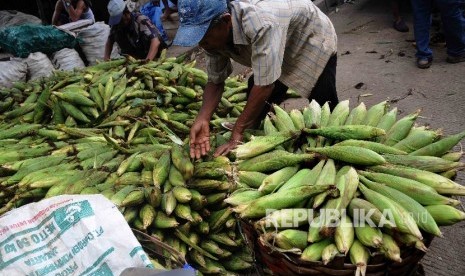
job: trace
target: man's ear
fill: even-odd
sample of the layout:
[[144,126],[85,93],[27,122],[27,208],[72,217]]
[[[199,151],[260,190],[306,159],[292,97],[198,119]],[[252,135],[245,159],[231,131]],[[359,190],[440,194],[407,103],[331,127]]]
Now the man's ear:
[[223,18],[221,18],[223,22],[225,22],[228,26],[231,25],[232,25],[231,16],[231,14],[230,13],[226,13],[221,17]]

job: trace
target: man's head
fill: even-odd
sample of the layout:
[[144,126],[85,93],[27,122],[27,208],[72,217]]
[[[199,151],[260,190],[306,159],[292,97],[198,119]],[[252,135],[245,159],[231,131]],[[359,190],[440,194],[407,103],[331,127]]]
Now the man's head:
[[107,6],[109,14],[110,14],[109,23],[110,26],[114,26],[120,24],[120,23],[125,26],[129,24],[131,19],[131,13],[127,6],[125,1],[121,0],[110,0]]
[[178,10],[180,25],[175,38],[172,44],[189,47],[198,44],[202,47],[205,47],[206,50],[216,48],[222,42],[213,39],[221,39],[229,37],[229,28],[231,24],[231,18],[227,8],[227,0],[178,0]]

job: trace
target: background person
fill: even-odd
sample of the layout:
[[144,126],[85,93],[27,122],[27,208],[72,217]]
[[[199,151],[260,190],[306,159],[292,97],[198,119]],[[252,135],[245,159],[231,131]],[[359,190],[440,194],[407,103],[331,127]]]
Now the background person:
[[407,32],[409,31],[409,27],[406,24],[400,13],[400,9],[402,2],[401,0],[390,0],[391,4],[391,8],[394,20],[393,27],[396,30],[400,32]]
[[414,32],[417,50],[416,55],[417,59],[416,64],[418,68],[425,69],[431,66],[433,58],[433,53],[430,47],[430,36],[431,20],[433,8],[433,1],[435,2],[441,16],[444,35],[446,43],[448,56],[446,61],[450,63],[457,63],[465,61],[465,20],[463,0],[415,0],[411,0],[414,20]]
[[58,0],[56,3],[54,13],[52,17],[52,25],[58,26],[72,22],[85,19],[89,19],[95,22],[94,15],[91,8],[92,4],[89,0]]
[[168,48],[161,37],[159,32],[149,18],[137,12],[130,12],[123,0],[111,0],[108,5],[108,11],[110,15],[109,24],[111,27],[110,33],[105,46],[104,60],[109,60],[114,42],[118,43],[122,54],[130,55],[138,59],[144,59],[148,61],[152,60],[160,54],[163,49]]

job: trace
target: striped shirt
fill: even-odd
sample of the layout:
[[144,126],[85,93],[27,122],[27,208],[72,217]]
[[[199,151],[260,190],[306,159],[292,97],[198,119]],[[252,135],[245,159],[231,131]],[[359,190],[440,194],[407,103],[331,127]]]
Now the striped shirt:
[[207,69],[209,80],[215,83],[222,83],[232,72],[231,58],[241,64],[252,68],[254,75],[255,84],[261,86],[272,84],[279,79],[282,83],[298,92],[302,96],[308,98],[319,77],[331,56],[335,54],[337,49],[337,36],[330,19],[309,0],[237,0],[231,2],[231,9],[233,44],[227,49],[217,50],[206,53],[207,61]]

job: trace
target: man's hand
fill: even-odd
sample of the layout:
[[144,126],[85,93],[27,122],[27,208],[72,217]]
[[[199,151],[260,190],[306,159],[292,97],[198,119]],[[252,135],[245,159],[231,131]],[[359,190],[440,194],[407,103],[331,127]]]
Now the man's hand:
[[209,121],[204,119],[197,119],[191,128],[190,133],[190,154],[191,158],[199,159],[202,156],[206,155],[209,150],[210,152],[210,136]]
[[242,134],[233,134],[229,142],[217,148],[214,154],[214,157],[223,156],[227,155],[230,151],[234,150],[241,142],[242,144],[243,136]]

